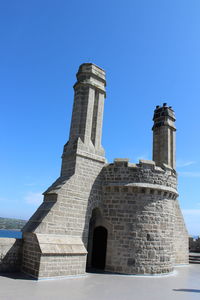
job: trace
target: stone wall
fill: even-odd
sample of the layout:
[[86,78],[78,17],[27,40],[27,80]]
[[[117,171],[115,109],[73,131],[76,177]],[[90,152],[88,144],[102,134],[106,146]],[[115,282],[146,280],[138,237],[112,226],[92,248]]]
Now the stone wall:
[[0,238],[0,272],[14,272],[19,271],[21,267],[22,251],[22,241],[21,239],[7,238]]
[[135,191],[129,187],[128,189],[120,187],[118,191],[116,187],[105,192],[105,217],[108,222],[112,223],[113,232],[108,232],[107,260],[106,269],[109,271],[131,274],[144,274],[166,273],[172,271],[174,259],[173,254],[173,222],[174,218],[173,211],[173,200],[160,195],[155,192],[155,195],[147,194],[147,191],[139,190]]
[[65,235],[57,235],[26,233],[24,233],[23,261],[22,271],[36,278],[45,278],[50,277],[83,274],[85,273],[85,267],[86,255],[87,253],[83,244],[81,238],[64,236]]
[[179,204],[178,200],[176,200],[174,204],[175,219],[174,222],[174,244],[175,260],[175,264],[188,264],[189,262],[189,257],[188,253],[189,249],[189,237],[185,224],[181,210]]
[[23,245],[23,258],[22,271],[25,273],[37,278],[39,275],[39,270],[41,254],[40,248],[37,241],[35,234],[30,233],[26,233],[24,234],[23,235],[24,242]]

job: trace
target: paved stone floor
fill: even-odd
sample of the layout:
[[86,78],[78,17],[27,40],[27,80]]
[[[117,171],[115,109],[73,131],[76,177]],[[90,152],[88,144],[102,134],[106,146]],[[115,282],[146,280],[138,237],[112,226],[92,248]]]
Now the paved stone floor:
[[174,274],[169,276],[149,277],[129,276],[105,274],[89,274],[86,276],[78,278],[72,278],[56,280],[45,280],[39,281],[29,280],[16,275],[8,277],[2,276],[0,278],[0,300],[27,300],[31,299],[42,300],[66,300],[148,300],[179,300],[177,299],[186,300],[200,299],[200,265],[188,265],[190,266],[177,267]]

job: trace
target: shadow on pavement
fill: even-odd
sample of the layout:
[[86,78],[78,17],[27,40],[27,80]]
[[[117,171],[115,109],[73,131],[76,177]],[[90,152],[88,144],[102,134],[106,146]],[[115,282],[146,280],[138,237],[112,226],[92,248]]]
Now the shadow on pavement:
[[12,279],[23,280],[36,280],[36,279],[25,274],[19,272],[11,273],[1,273],[0,271],[0,277],[4,277]]
[[200,293],[200,290],[196,289],[174,289],[172,290],[177,291],[188,292],[199,293]]

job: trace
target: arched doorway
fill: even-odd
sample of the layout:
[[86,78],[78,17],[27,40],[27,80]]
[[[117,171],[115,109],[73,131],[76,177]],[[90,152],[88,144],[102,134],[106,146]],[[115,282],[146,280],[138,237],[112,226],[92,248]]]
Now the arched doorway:
[[91,267],[95,268],[103,270],[105,268],[106,258],[107,239],[107,230],[106,228],[102,226],[99,226],[94,229],[93,236],[92,255]]

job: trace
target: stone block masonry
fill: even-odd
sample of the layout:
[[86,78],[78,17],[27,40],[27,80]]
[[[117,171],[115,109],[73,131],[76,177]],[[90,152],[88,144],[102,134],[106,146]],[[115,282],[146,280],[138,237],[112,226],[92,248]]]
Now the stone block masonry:
[[[44,202],[38,209],[24,228],[24,252],[22,266],[23,271],[35,277],[49,277],[81,274],[85,273],[86,265],[87,244],[89,227],[89,221],[94,207],[99,206],[102,201],[102,177],[101,172],[105,162],[104,151],[101,145],[102,117],[105,92],[105,75],[104,71],[92,64],[84,64],[79,69],[77,76],[77,82],[74,87],[75,91],[75,95],[74,102],[69,140],[64,147],[62,158],[61,176],[56,181],[44,194]],[[38,234],[45,235],[47,244],[53,241],[54,247],[48,246],[49,251],[43,253],[41,249],[42,238],[38,239]],[[81,253],[73,253],[71,240],[74,238],[79,238],[79,247],[81,247]],[[65,237],[65,246],[60,253],[59,241],[56,244],[56,235]],[[28,265],[30,252],[36,260],[32,266]],[[31,234],[35,234],[33,248],[33,241],[29,238]]]
[[142,160],[137,164],[130,163],[128,159],[116,159],[113,163],[107,164],[105,157],[105,153],[101,143],[104,102],[106,94],[105,89],[105,71],[90,62],[80,65],[77,75],[77,80],[74,86],[74,101],[69,139],[63,150],[61,172],[59,178],[44,192],[44,201],[23,228],[23,246],[19,247],[22,254],[18,256],[20,260],[15,259],[16,265],[20,265],[22,271],[38,279],[73,275],[82,275],[91,268],[126,274],[161,274],[173,271],[174,265],[188,263],[188,237],[187,232],[178,202],[177,181],[177,175],[175,169],[175,113],[166,103],[162,106],[157,106],[154,112],[153,139],[153,161],[146,161]]
[[83,274],[85,273],[85,267],[86,255],[87,253],[81,239],[78,237],[70,237],[65,235],[41,234],[25,233],[24,235],[23,260],[22,271],[36,278],[46,278],[50,277]]
[[[171,169],[166,170],[156,166],[153,161],[140,161],[138,165],[131,164],[126,160],[115,160],[114,164],[106,165],[104,172],[105,175],[103,209],[103,215],[106,221],[112,225],[112,229],[108,234],[107,255],[105,268],[108,271],[118,272],[128,274],[152,274],[167,273],[172,271],[174,266],[175,258],[177,263],[187,263],[187,234],[182,230],[185,228],[179,213],[177,213],[177,206],[176,173]],[[181,249],[178,245],[181,239],[185,239],[185,247]],[[179,236],[177,233],[177,223],[179,223]],[[176,241],[179,237],[179,242]]]

